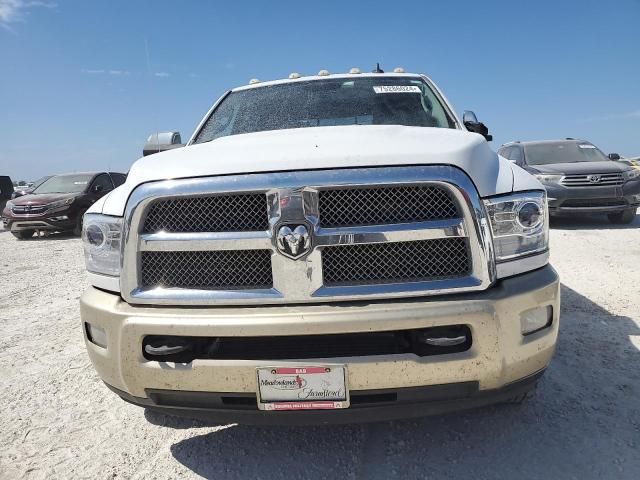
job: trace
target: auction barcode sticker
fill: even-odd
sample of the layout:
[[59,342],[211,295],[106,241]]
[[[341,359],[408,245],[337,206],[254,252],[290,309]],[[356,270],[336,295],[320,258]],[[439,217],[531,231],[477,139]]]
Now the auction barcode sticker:
[[388,85],[386,86],[373,86],[374,91],[376,94],[391,93],[421,93],[421,89],[417,86],[399,85]]

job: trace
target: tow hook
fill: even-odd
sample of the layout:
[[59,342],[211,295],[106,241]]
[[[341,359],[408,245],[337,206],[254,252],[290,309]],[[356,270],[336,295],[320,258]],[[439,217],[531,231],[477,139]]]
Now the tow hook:
[[463,335],[464,336],[450,337],[440,337],[432,338],[428,337],[423,339],[424,343],[434,346],[445,347],[459,345],[467,341],[467,337]]
[[170,346],[168,345],[154,346],[147,344],[145,347],[145,351],[148,355],[155,356],[165,356],[177,354],[187,351],[190,348],[189,345],[176,345]]

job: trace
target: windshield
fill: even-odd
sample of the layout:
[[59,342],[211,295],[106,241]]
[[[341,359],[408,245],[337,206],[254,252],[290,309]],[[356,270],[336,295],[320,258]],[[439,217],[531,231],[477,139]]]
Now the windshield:
[[34,182],[32,188],[34,189],[38,187],[42,184],[48,179],[52,177],[50,176],[45,176],[40,178]]
[[207,120],[195,139],[195,143],[207,142],[224,136],[271,130],[324,126],[365,125],[399,125],[423,127],[455,128],[455,124],[438,98],[427,84],[419,78],[377,76],[373,77],[332,79],[279,84],[232,92],[226,97]]
[[66,193],[78,193],[84,191],[87,185],[94,176],[90,174],[80,174],[76,175],[65,175],[53,176],[36,188],[33,192],[35,194]]
[[526,163],[532,165],[544,165],[562,163],[572,163],[583,162],[606,161],[610,160],[600,150],[593,145],[588,143],[564,142],[558,142],[556,143],[545,143],[525,145]]

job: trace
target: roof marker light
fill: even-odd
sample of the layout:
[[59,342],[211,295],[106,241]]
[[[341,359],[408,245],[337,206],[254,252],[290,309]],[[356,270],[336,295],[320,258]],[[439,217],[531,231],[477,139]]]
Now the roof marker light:
[[354,67],[350,69],[349,73],[352,74],[360,74],[361,72],[360,68]]
[[288,78],[291,79],[296,79],[300,78],[300,74],[296,72],[291,72],[293,73],[290,73]]
[[323,69],[318,72],[318,76],[326,76],[330,75],[329,71],[324,69]]
[[396,73],[405,73],[405,72],[404,68],[400,67],[395,67],[397,68],[394,68],[393,72]]
[[259,81],[257,78],[253,78],[249,80],[249,83],[250,85],[260,83],[260,79]]

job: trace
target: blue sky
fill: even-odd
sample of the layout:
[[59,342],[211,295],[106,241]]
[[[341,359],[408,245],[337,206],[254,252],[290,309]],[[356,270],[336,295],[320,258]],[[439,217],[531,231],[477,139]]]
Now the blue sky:
[[45,174],[108,168],[125,172],[139,156],[146,136],[153,131],[179,129],[186,139],[207,109],[226,88],[246,83],[252,76],[265,80],[285,77],[291,72],[314,73],[322,68],[341,73],[354,66],[369,70],[379,61],[387,70],[399,65],[410,71],[427,73],[444,91],[458,112],[472,108],[494,133],[494,149],[505,141],[573,136],[589,139],[606,151],[640,156],[640,1],[508,2],[473,1],[441,2],[292,2],[134,1],[0,0],[0,172],[16,179],[34,179]]

